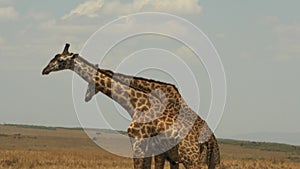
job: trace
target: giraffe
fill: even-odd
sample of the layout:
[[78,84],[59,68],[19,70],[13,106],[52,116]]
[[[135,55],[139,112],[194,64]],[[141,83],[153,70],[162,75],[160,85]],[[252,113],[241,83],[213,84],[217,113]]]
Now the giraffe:
[[[170,163],[170,169],[179,169],[178,156],[178,154],[176,148],[172,148],[172,149],[166,152],[155,156],[155,169],[162,169],[164,168],[165,160],[168,160]],[[148,85],[144,87],[141,87],[137,85],[130,85],[131,80],[132,80],[137,77],[134,77],[121,74],[117,74],[109,70],[101,69],[104,71],[108,74],[114,78],[116,78],[124,83],[124,84],[129,85],[132,87],[137,88],[144,91],[148,93],[150,93],[149,89]],[[93,83],[89,83],[88,86],[85,96],[85,101],[87,102],[91,100],[93,96],[99,92],[100,91],[95,91],[95,84]],[[157,82],[159,86],[150,89],[152,90],[156,90],[161,85],[166,84],[162,82]],[[156,91],[156,93],[161,97],[159,98],[163,98],[162,93],[157,93],[160,91]],[[147,83],[148,83],[148,81],[156,82],[154,80],[146,79],[148,80],[144,82]],[[98,68],[98,64],[94,65]],[[173,159],[178,159],[175,161],[171,159]],[[139,81],[138,84],[140,84]],[[171,88],[174,89],[176,88]]]
[[[140,77],[126,75],[118,73],[114,73],[113,71],[109,70],[101,69],[112,77],[121,81],[125,84],[130,86],[144,91],[147,93],[156,93],[160,98],[166,100],[163,102],[167,103],[167,108],[174,108],[174,112],[179,112],[181,102],[185,102],[184,101],[179,92],[177,88],[172,84],[162,82],[144,78]],[[206,132],[211,133],[212,137],[208,139],[202,138],[199,143],[202,161],[210,168],[215,168],[213,167],[220,164],[219,153],[217,141],[214,135],[210,130],[206,124],[201,129],[203,130],[207,130],[202,133]],[[179,168],[178,162],[169,160],[168,156],[172,155],[173,156],[179,156],[175,154],[178,153],[174,150],[170,150],[167,155],[163,154],[155,156],[155,165],[156,169],[163,169],[166,158],[170,163],[170,168],[173,169]],[[90,101],[92,98],[99,91],[95,91],[94,84],[89,84],[86,92],[85,99],[86,102]],[[210,159],[212,155],[216,155],[215,159],[211,159]],[[199,116],[198,122],[203,122]],[[97,67],[99,65],[94,65]],[[216,160],[212,162],[211,160]]]
[[[167,145],[179,139],[178,152],[179,160],[187,169],[196,168],[200,168],[199,163],[199,156],[200,152],[199,141],[199,137],[201,134],[208,138],[215,138],[211,133],[197,130],[200,128],[209,128],[205,126],[205,122],[200,118],[183,102],[179,111],[180,112],[188,112],[186,113],[174,113],[171,108],[168,109],[162,99],[156,93],[148,93],[138,89],[126,85],[119,80],[114,78],[104,71],[95,67],[78,54],[68,53],[69,44],[66,44],[62,54],[57,54],[44,69],[42,73],[44,75],[48,74],[51,72],[68,69],[73,71],[90,84],[95,84],[95,90],[101,92],[118,103],[128,112],[132,119],[127,131],[132,143],[134,154],[134,169],[151,168],[151,159],[147,151],[151,150],[151,146],[146,138],[156,136],[162,133],[166,139],[161,141],[159,144]],[[218,145],[212,145],[216,149]],[[177,122],[173,122],[175,118]],[[196,124],[192,122],[196,120]],[[214,156],[215,152],[211,154]]]

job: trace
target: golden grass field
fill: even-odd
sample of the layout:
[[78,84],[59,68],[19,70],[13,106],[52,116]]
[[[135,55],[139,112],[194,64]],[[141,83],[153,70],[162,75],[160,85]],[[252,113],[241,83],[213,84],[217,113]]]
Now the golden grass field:
[[[0,169],[86,169],[114,169],[133,168],[132,159],[117,156],[103,150],[90,140],[82,130],[67,129],[59,128],[47,128],[29,127],[9,125],[0,125]],[[222,161],[222,165],[224,169],[300,169],[300,148],[295,146],[249,142],[242,142],[227,140],[220,140],[220,145]],[[168,163],[164,168],[169,168]]]

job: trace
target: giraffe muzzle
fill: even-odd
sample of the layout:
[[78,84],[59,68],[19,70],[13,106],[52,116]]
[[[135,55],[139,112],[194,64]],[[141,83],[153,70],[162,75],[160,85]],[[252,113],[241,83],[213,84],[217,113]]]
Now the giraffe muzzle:
[[48,75],[51,71],[52,70],[48,67],[47,67],[43,69],[42,74],[43,75]]

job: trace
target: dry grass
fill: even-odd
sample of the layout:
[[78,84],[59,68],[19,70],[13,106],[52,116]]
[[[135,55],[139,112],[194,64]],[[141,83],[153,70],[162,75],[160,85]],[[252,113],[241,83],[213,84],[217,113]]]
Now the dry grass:
[[[132,169],[132,160],[128,158],[124,158],[116,156],[106,152],[93,151],[57,150],[2,150],[0,153],[0,169],[67,169]],[[235,160],[225,159],[222,163],[223,169],[300,169],[300,163],[282,161],[270,160]],[[168,166],[164,167],[168,169]]]
[[12,169],[34,169],[70,169],[81,169],[85,168],[96,169],[102,169],[106,168],[111,169],[131,168],[132,164],[130,159],[118,157],[105,152],[93,151],[60,150],[59,150],[2,150],[0,153],[0,168],[3,169],[11,168]]
[[300,163],[282,161],[258,160],[225,160],[222,162],[222,166],[226,169],[299,169],[300,167]]
[[[103,150],[97,146],[80,130],[71,130],[61,129],[51,130],[43,129],[21,128],[14,126],[0,126],[0,169],[85,169],[120,169],[133,168],[132,159],[117,156]],[[221,144],[222,165],[224,169],[300,169],[300,163],[295,161],[299,160],[299,154],[288,152],[278,152],[268,151],[252,148],[246,148],[241,146],[225,144]],[[170,168],[166,164],[165,168]]]

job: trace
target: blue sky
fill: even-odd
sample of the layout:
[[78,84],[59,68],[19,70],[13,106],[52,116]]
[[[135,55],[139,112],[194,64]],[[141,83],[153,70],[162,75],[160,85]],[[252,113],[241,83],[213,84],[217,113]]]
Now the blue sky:
[[[284,142],[300,145],[300,137],[290,137],[286,135],[299,135],[300,131],[298,120],[300,116],[299,112],[300,90],[299,69],[300,57],[300,27],[299,2],[295,0],[283,1],[215,1],[185,1],[181,0],[161,2],[157,0],[150,1],[142,0],[122,1],[116,0],[112,1],[96,0],[84,1],[80,0],[50,1],[29,0],[25,1],[7,0],[0,0],[0,54],[1,58],[0,67],[1,86],[0,91],[1,106],[0,111],[0,123],[19,123],[58,126],[79,126],[72,100],[72,72],[64,72],[53,74],[47,77],[41,76],[41,70],[56,53],[60,53],[65,43],[70,42],[72,52],[79,52],[89,37],[99,28],[113,19],[136,12],[166,12],[185,18],[201,29],[210,39],[218,51],[224,66],[227,79],[227,101],[223,117],[216,131],[218,137]],[[162,46],[175,52],[178,45],[167,39],[151,37],[149,42],[142,38],[136,38],[129,42],[125,42],[116,48],[111,55],[131,54],[127,47],[131,45],[131,51],[142,47],[141,42],[145,41],[147,47],[158,47],[163,44],[171,44]],[[203,102],[199,103],[203,112],[208,110],[209,96],[207,77],[201,78],[205,71],[201,67],[199,71],[198,82],[203,84],[202,91]],[[107,111],[114,111],[107,98],[99,95],[100,100]],[[125,130],[127,123],[113,115],[113,121],[117,121],[116,128]],[[164,81],[171,80],[164,76],[148,73],[144,75]],[[114,58],[104,66],[108,68],[113,68],[113,62],[119,58]],[[251,137],[247,137],[247,133],[251,133]],[[158,39],[161,43],[154,42]],[[263,138],[261,133],[265,133]]]

